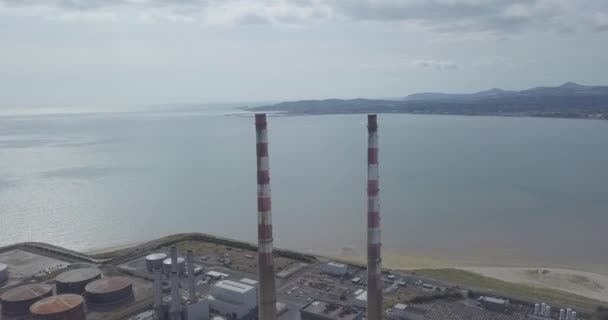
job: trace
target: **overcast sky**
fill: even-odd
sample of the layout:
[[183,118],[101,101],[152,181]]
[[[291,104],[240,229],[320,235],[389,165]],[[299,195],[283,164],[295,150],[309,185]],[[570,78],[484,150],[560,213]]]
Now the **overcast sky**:
[[398,97],[422,91],[471,92],[493,88],[516,89],[574,81],[584,84],[608,84],[608,1],[604,0],[342,0],[242,0],[0,0],[0,107],[110,105],[187,102],[253,101],[369,97]]

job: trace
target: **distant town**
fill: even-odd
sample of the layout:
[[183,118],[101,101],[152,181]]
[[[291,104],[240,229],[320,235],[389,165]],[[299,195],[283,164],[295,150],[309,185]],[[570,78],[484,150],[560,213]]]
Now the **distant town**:
[[495,89],[469,94],[421,93],[410,95],[401,99],[384,100],[380,99],[352,99],[348,100],[336,99],[295,101],[248,108],[249,111],[257,111],[280,112],[289,115],[357,114],[362,113],[397,113],[484,116],[511,116],[588,119],[608,119],[608,86],[587,86],[569,82],[556,87],[538,87],[520,91],[510,91]]

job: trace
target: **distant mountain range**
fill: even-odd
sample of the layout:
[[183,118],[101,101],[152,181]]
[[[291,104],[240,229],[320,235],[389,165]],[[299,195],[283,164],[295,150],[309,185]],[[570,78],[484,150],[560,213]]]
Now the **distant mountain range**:
[[377,99],[344,99],[308,100],[289,102],[284,102],[273,105],[247,108],[251,111],[266,111],[281,112],[293,115],[348,114],[359,113],[404,113],[427,114],[466,115],[528,116],[539,117],[579,118],[608,119],[608,86],[587,86],[569,82],[556,87],[539,87],[518,91],[508,91],[496,88],[471,94],[451,94],[430,92],[412,94],[402,99],[385,100]]

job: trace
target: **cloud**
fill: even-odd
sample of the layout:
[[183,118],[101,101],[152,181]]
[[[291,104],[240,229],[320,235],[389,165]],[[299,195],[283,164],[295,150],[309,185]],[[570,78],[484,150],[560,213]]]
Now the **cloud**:
[[531,31],[551,31],[557,33],[591,31],[603,31],[607,30],[608,1],[586,0],[175,0],[171,1],[165,0],[0,0],[0,14],[32,15],[61,18],[76,18],[161,20],[226,25],[270,24],[274,25],[311,24],[319,21],[392,23],[415,24],[437,32],[454,33],[488,32],[493,33],[513,33]]
[[431,69],[439,71],[449,71],[458,69],[458,65],[455,63],[450,61],[438,60],[421,59],[417,60],[411,62],[411,66],[426,69]]

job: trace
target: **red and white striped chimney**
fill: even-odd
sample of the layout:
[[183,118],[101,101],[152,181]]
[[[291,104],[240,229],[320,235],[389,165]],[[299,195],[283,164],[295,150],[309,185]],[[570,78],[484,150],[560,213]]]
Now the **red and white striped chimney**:
[[377,115],[368,115],[368,181],[367,185],[368,205],[368,228],[367,249],[368,267],[367,296],[367,320],[382,320],[382,291],[383,287],[381,269],[381,240],[380,217],[379,192],[379,173],[378,150]]
[[259,307],[259,320],[276,320],[276,299],[273,256],[272,252],[273,248],[272,225],[269,161],[267,128],[266,114],[255,114],[256,137],[258,200],[258,257],[259,279],[258,293]]

